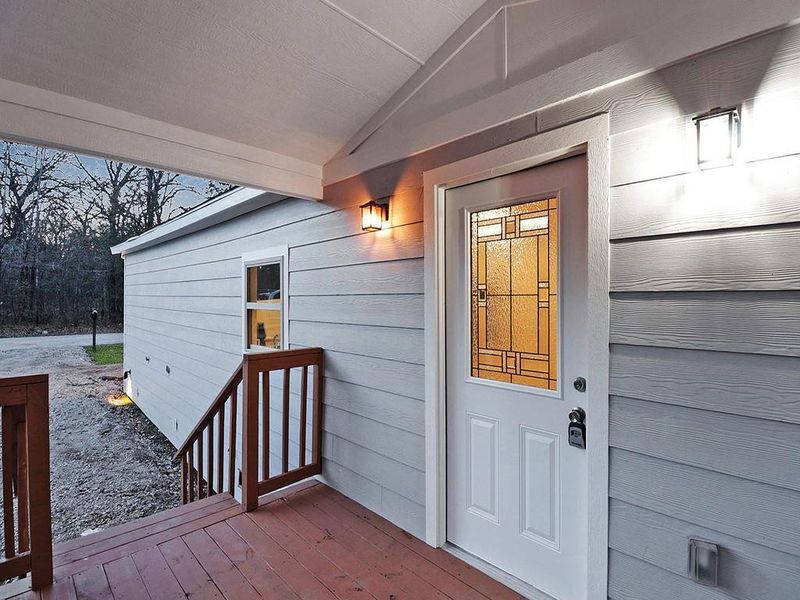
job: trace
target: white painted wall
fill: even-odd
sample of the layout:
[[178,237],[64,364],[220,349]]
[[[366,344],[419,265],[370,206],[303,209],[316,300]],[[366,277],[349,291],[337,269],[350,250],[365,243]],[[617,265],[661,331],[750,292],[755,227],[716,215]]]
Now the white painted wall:
[[[289,346],[322,346],[325,350],[324,475],[330,483],[414,533],[422,535],[424,489],[422,287],[422,207],[417,198],[399,199],[392,205],[392,228],[378,233],[362,233],[357,198],[341,202],[321,203],[292,199],[257,210],[215,226],[126,255],[125,266],[125,369],[130,369],[135,402],[174,444],[181,444],[241,359],[242,340],[241,255],[285,244],[289,246]],[[273,431],[272,449],[280,449],[280,431]],[[273,417],[274,428],[281,422]],[[297,415],[293,413],[293,432]]]

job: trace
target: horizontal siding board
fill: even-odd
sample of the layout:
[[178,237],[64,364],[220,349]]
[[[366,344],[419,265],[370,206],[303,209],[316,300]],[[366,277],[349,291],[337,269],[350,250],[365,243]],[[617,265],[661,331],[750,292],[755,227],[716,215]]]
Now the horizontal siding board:
[[384,424],[391,425],[408,432],[423,435],[424,431],[424,403],[419,400],[378,390],[361,385],[357,385],[326,377],[324,391],[325,403],[347,412],[372,419]]
[[184,327],[201,331],[209,331],[227,334],[238,331],[241,338],[242,317],[241,312],[237,315],[195,313],[187,311],[168,311],[157,308],[141,308],[128,305],[126,316],[137,321],[160,324],[170,329],[174,326]]
[[[137,317],[135,321],[131,320],[128,326],[136,331],[143,332],[146,337],[148,331],[156,332],[169,331],[163,336],[214,350],[219,350],[230,353],[241,354],[242,343],[241,338],[241,330],[237,333],[201,329],[174,323],[141,317]],[[130,324],[134,322],[138,325]]]
[[331,350],[422,365],[424,361],[424,338],[422,330],[356,325],[321,323],[297,321],[291,323],[289,332],[291,343],[309,347],[318,346]]
[[732,414],[800,424],[800,358],[784,357],[697,351],[678,349],[638,347],[613,345],[610,356],[610,392],[615,395]]
[[331,351],[326,351],[325,375],[335,379],[421,400],[424,398],[424,366],[370,357],[359,356]]
[[715,107],[736,105],[758,94],[778,93],[797,85],[797,73],[800,68],[800,29],[796,26],[786,30],[777,31],[703,54],[657,71],[613,85],[539,111],[538,120],[540,130],[551,129],[596,114],[610,112],[611,134],[638,128],[665,119],[682,115],[703,113]]
[[195,296],[188,298],[173,298],[157,296],[136,296],[132,294],[126,294],[125,303],[126,308],[157,309],[162,311],[181,312],[201,314],[224,315],[242,317],[242,303],[240,297],[213,297]]
[[418,537],[422,537],[424,533],[424,507],[418,505],[341,465],[332,460],[325,458],[323,462],[323,482],[346,495],[370,510],[390,520],[403,529]]
[[194,297],[200,295],[208,297],[232,297],[241,298],[242,278],[240,274],[236,276],[217,279],[202,279],[202,272],[198,272],[195,279],[188,281],[173,282],[169,281],[152,284],[130,284],[127,289],[131,292],[131,296],[143,295],[169,297]]
[[147,271],[126,274],[126,284],[130,286],[146,284],[155,284],[173,281],[191,281],[197,279],[198,274],[202,274],[203,279],[215,279],[235,277],[241,277],[241,257],[216,259],[201,263]]
[[611,245],[611,291],[622,292],[665,291],[688,291],[765,290],[769,291],[800,290],[800,227],[751,229],[719,233],[619,242]]
[[422,329],[424,325],[424,296],[420,294],[374,295],[365,294],[363,295],[333,296],[297,296],[289,298],[290,319],[294,320],[361,325],[371,325]]
[[194,359],[197,364],[198,370],[208,365],[216,366],[232,372],[233,368],[241,361],[241,352],[238,347],[234,350],[196,344],[173,336],[151,327],[139,327],[130,320],[126,325],[125,339],[131,338],[139,341],[142,349],[149,349],[149,344],[166,352]]
[[736,600],[734,596],[727,594],[722,589],[707,587],[612,549],[609,553],[609,599],[615,600]]
[[322,462],[322,479],[326,484],[374,512],[382,515],[386,514],[381,505],[381,495],[382,489],[380,485],[373,481],[324,456]]
[[215,246],[227,243],[239,237],[243,230],[264,231],[319,217],[337,211],[324,203],[294,198],[289,198],[216,225],[133,253],[126,257],[126,263],[133,268],[132,272],[139,272],[139,266],[149,262],[161,264],[167,258],[181,253],[190,252],[198,248]]
[[[315,207],[324,208],[319,214],[307,213],[305,218],[296,218],[289,223],[271,215],[270,211],[276,211],[286,203],[282,202],[261,211],[254,212],[201,232],[180,238],[155,247],[147,260],[132,261],[129,273],[169,269],[182,266],[202,264],[209,261],[238,258],[244,253],[283,244],[293,246],[316,243],[362,233],[360,210],[357,205],[341,210],[334,210],[322,203],[313,203]],[[422,203],[418,195],[414,198],[403,195],[392,199],[392,226],[397,227],[422,220]],[[137,257],[137,252],[130,257]]]
[[[233,368],[227,369],[218,364],[201,363],[195,358],[183,355],[156,345],[150,340],[143,340],[128,333],[125,343],[126,362],[130,368],[134,361],[143,366],[149,373],[146,377],[152,377],[158,373],[166,373],[166,366],[181,372],[189,373],[198,380],[209,384],[221,386],[233,372]],[[146,356],[150,360],[145,360]]]
[[400,528],[404,530],[420,539],[424,539],[425,529],[425,507],[422,505],[388,488],[383,488],[381,502],[382,508],[385,513],[392,515],[392,519]]
[[368,448],[377,453],[419,470],[424,469],[424,442],[422,437],[370,419],[347,413],[329,405],[325,409],[325,429],[339,437],[357,445]]
[[639,453],[790,489],[800,492],[800,427],[794,424],[763,420],[612,396],[610,407],[610,445]]
[[800,493],[707,470],[671,462],[614,448],[610,454],[610,497],[682,520],[701,524],[705,527],[797,556],[800,554]]
[[332,294],[341,295],[358,294],[421,294],[423,290],[423,268],[422,259],[408,259],[396,261],[346,266],[311,271],[291,272],[289,281],[290,295],[311,295],[322,296]]
[[692,538],[707,540],[721,547],[718,576],[719,589],[733,597],[742,600],[773,600],[795,598],[800,587],[800,561],[797,557],[783,553],[702,527],[612,499],[610,503],[610,530],[609,545],[612,549],[644,561],[682,577],[687,577],[688,540]]
[[415,223],[398,227],[391,227],[376,234],[364,233],[313,244],[305,244],[291,249],[289,257],[290,270],[294,271],[366,263],[391,259],[418,258],[423,256],[423,223]]
[[675,347],[694,349],[791,356],[800,356],[800,295],[786,292],[769,294],[747,293],[668,294],[625,294],[611,298],[611,342],[618,344]]
[[424,472],[387,457],[381,455],[338,436],[332,434],[326,437],[325,456],[331,460],[343,465],[348,465],[352,470],[409,500],[419,505],[424,504],[425,492]]
[[784,158],[693,173],[611,188],[610,238],[619,239],[743,227],[800,222],[800,156],[789,156]]

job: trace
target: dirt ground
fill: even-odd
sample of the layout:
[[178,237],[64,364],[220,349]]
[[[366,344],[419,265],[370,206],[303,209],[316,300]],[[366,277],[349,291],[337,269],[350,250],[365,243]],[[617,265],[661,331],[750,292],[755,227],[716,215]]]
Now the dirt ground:
[[0,348],[0,375],[50,373],[50,407],[51,479],[54,541],[66,540],[92,530],[103,529],[179,505],[179,470],[170,462],[175,449],[134,404],[117,408],[106,403],[106,396],[122,390],[122,366],[95,366],[79,345],[66,345],[57,347]]

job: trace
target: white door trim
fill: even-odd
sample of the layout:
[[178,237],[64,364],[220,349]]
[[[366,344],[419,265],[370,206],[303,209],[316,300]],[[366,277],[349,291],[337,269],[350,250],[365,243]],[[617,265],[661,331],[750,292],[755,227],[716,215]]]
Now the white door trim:
[[438,547],[446,543],[446,443],[445,392],[444,243],[444,197],[447,188],[496,177],[549,162],[556,159],[586,152],[588,161],[588,275],[589,339],[587,381],[588,404],[593,408],[587,421],[588,463],[588,552],[587,587],[589,600],[607,599],[608,570],[608,432],[609,348],[609,117],[603,114],[468,158],[424,173],[425,307],[426,543]]

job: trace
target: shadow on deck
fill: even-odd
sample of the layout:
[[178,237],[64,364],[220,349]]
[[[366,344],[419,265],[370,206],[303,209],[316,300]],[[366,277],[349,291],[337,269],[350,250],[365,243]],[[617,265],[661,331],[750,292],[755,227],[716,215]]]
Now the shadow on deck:
[[294,598],[388,600],[439,598],[484,600],[521,597],[509,589],[445,551],[432,548],[353,501],[317,481],[309,481],[262,498],[258,509],[247,514],[230,495],[221,494],[54,547],[54,585],[39,593],[23,589],[24,580],[5,587],[4,598],[27,599],[63,599],[168,600],[190,598],[241,600],[265,598],[290,599]]

